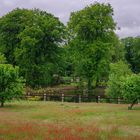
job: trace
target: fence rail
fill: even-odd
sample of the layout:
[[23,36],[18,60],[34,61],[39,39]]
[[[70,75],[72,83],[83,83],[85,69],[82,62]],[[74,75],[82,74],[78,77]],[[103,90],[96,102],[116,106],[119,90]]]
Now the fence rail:
[[89,102],[104,103],[111,103],[122,104],[131,103],[131,101],[125,100],[121,98],[110,98],[103,95],[102,96],[90,95],[91,96],[80,94],[62,94],[64,93],[60,94],[31,94],[29,93],[23,96],[25,97],[22,98],[29,100],[35,100],[50,101],[59,101],[63,103],[64,102],[74,102],[78,103],[85,102]]

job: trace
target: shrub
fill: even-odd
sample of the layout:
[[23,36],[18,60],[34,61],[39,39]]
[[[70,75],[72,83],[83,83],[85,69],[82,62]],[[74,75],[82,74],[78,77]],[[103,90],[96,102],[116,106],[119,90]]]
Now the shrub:
[[131,101],[132,104],[131,105],[129,108],[130,109],[132,109],[133,105],[137,102],[135,101],[139,101],[137,100],[140,99],[140,75],[138,74],[132,74],[132,75],[125,77],[123,77],[121,81],[122,81],[121,84],[121,93],[124,99],[126,99],[130,101]]
[[110,68],[109,79],[107,87],[106,94],[111,97],[116,98],[121,97],[121,90],[120,90],[122,82],[121,84],[121,78],[124,76],[131,75],[131,73],[132,73],[127,64],[122,61],[120,61],[116,63],[110,65]]
[[17,67],[13,67],[12,65],[8,64],[0,64],[0,99],[1,107],[3,107],[5,102],[5,101],[10,100],[14,99],[12,98],[17,98],[21,96],[23,91],[24,85],[23,80],[20,76],[19,78],[19,68]]

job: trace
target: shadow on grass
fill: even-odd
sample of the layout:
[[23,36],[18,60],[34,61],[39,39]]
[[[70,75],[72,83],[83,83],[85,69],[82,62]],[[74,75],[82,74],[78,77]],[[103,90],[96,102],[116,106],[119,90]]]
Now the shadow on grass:
[[140,106],[135,106],[131,109],[134,110],[139,110],[140,112]]
[[22,101],[18,100],[20,101],[12,101],[14,102],[10,101],[12,102],[6,102],[4,106],[5,107],[0,108],[1,109],[8,109],[16,111],[15,110],[17,111],[26,110],[32,110],[40,106],[37,105],[39,104],[34,104],[30,102],[26,101],[22,102],[24,101],[20,100]]

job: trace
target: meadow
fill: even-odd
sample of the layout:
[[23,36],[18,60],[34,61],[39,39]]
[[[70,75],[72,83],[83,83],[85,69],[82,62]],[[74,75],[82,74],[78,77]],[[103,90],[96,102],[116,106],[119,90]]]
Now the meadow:
[[124,104],[123,105],[115,104],[108,104],[98,103],[100,104],[92,103],[63,103],[59,102],[23,101],[14,101],[16,102],[7,103],[5,107],[0,109],[0,140],[126,140],[140,140],[140,105],[136,105],[133,110],[127,110],[128,105]]

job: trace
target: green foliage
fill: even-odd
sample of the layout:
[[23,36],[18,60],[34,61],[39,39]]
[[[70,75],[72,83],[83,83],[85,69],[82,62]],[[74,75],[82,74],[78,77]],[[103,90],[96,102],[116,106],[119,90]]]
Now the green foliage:
[[115,24],[112,17],[113,15],[113,10],[110,4],[105,4],[95,3],[95,4],[88,6],[82,10],[77,12],[73,12],[71,15],[70,20],[68,24],[69,28],[71,29],[70,32],[73,32],[77,36],[82,39],[85,40],[91,41],[96,40],[102,38],[104,38],[104,40],[107,40],[107,38],[111,39],[111,38],[110,34],[114,34],[112,30],[115,29]]
[[16,9],[1,18],[0,19],[0,49],[5,55],[7,59],[8,63],[19,66],[21,74],[25,77],[27,84],[28,85],[33,87],[46,86],[50,85],[52,83],[53,75],[54,74],[58,74],[60,71],[60,67],[62,63],[61,61],[61,57],[60,53],[61,49],[61,43],[62,43],[65,36],[64,31],[64,26],[59,20],[59,19],[48,13],[37,9],[32,10],[22,9]]
[[122,94],[121,88],[122,82],[121,84],[122,77],[124,77],[131,74],[131,70],[129,68],[127,64],[122,61],[118,61],[120,62],[110,64],[110,71],[108,85],[106,92],[107,95],[113,97],[117,98],[118,97],[122,97],[122,95],[121,92]]
[[140,71],[140,37],[132,38],[134,37],[130,37],[122,39],[122,41],[125,46],[125,57],[129,64],[130,64],[131,68],[134,73],[139,73]]
[[6,59],[4,55],[0,53],[0,64],[2,64],[6,63]]
[[118,36],[114,37],[114,41],[113,45],[114,43],[113,47],[114,46],[112,50],[111,49],[112,53],[111,56],[112,54],[112,61],[110,62],[115,63],[119,61],[126,61],[125,58],[125,48],[124,44],[120,41],[118,37],[116,37]]
[[23,81],[24,80],[20,77],[19,76],[19,68],[17,67],[13,67],[12,65],[8,64],[0,64],[0,100],[1,106],[3,106],[5,101],[10,100],[14,99],[12,98],[18,98],[21,94],[22,96],[24,86]]
[[108,4],[104,4],[96,3],[94,4],[89,6],[77,12],[72,13],[68,25],[69,31],[71,35],[70,39],[70,43],[69,45],[71,48],[72,59],[74,63],[74,66],[76,70],[76,74],[80,77],[86,79],[88,83],[88,89],[92,88],[93,79],[95,82],[97,81],[102,77],[108,73],[109,68],[109,64],[111,60],[111,56],[113,47],[114,40],[116,37],[114,32],[115,26],[115,25],[114,21],[112,17],[113,15],[113,11],[112,7]]
[[63,63],[62,68],[63,66],[63,71],[62,75],[65,76],[73,76],[74,72],[74,68],[72,56],[73,56],[72,53],[71,47],[68,45],[66,46],[64,46],[63,50],[60,52],[62,52],[62,56],[61,56]]
[[127,64],[122,61],[119,61],[119,62],[112,64],[111,64],[110,68],[110,72],[109,77],[108,86],[106,90],[106,94],[111,97],[116,98],[120,97],[127,100],[127,101],[132,103],[129,109],[132,109],[133,105],[135,104],[138,99],[140,99],[140,75],[138,74],[133,74],[129,68]]
[[140,75],[138,74],[132,74],[132,75],[124,77],[122,79],[121,91],[122,95],[125,99],[129,99],[127,100],[133,101],[137,99],[140,99]]

